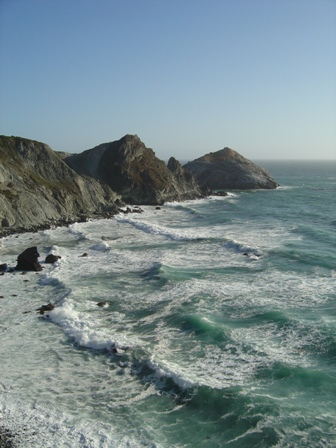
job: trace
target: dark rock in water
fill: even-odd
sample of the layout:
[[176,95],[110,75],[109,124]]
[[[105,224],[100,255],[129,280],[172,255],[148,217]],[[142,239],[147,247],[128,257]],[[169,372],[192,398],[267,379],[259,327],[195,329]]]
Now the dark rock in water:
[[225,197],[228,196],[228,193],[227,193],[223,191],[216,191],[218,192],[214,192],[213,195]]
[[86,257],[89,255],[86,253],[84,253],[80,256],[82,257]]
[[7,270],[8,266],[5,262],[4,264],[0,264],[0,272],[3,272]]
[[40,256],[37,250],[36,246],[27,249],[19,255],[17,262],[16,270],[33,271],[41,271],[42,267],[38,261],[39,256]]
[[53,255],[54,254],[50,254],[46,257],[45,262],[46,263],[52,263],[50,264],[54,263],[60,259],[61,259],[61,256]]
[[223,189],[237,189],[241,190],[254,189],[274,189],[279,185],[266,170],[258,166],[235,151],[229,148],[225,148],[214,153],[210,153],[184,165],[193,175],[202,189],[220,190]]
[[97,305],[99,307],[103,307],[101,308],[106,307],[109,305],[109,302],[105,301],[101,301],[103,302],[98,302]]
[[35,310],[40,312],[39,313],[39,314],[44,315],[44,314],[46,311],[50,311],[54,309],[54,305],[50,303],[46,305],[43,305],[37,309]]

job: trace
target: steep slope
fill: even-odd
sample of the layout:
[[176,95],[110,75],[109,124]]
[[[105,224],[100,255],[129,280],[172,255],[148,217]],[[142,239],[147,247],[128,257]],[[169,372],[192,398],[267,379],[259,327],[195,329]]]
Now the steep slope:
[[242,190],[253,189],[274,189],[279,185],[266,170],[258,166],[235,151],[227,147],[216,152],[207,154],[183,166],[191,172],[199,185],[203,188],[208,188],[212,190],[229,189],[238,189]]
[[111,189],[102,187],[98,182],[81,177],[70,168],[49,146],[39,142],[18,137],[12,137],[0,136],[0,234],[23,230],[31,230],[52,224],[62,224],[80,219],[84,217],[116,209],[114,203],[118,196]]
[[127,135],[117,141],[103,144],[79,154],[75,154],[64,158],[65,162],[79,174],[90,176],[107,185],[121,195],[124,201],[133,204],[161,204],[166,201],[189,199],[203,197],[192,176],[177,163],[171,163],[169,167],[161,160],[156,157],[154,151],[146,147],[137,135]]

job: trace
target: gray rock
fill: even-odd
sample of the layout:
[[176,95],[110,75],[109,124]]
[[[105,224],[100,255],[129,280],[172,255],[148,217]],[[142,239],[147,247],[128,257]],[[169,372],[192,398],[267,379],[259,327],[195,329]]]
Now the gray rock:
[[237,189],[241,190],[256,189],[274,189],[279,185],[266,170],[258,166],[235,151],[227,147],[214,153],[210,153],[184,165],[184,168],[189,170],[193,175],[199,185],[204,189],[216,190],[229,189]]
[[71,222],[84,220],[86,216],[106,215],[117,211],[115,201],[119,196],[107,186],[100,185],[97,181],[80,176],[69,167],[49,146],[39,142],[18,137],[12,137],[0,136],[0,236],[10,233],[25,231],[31,231],[56,225],[65,225]]

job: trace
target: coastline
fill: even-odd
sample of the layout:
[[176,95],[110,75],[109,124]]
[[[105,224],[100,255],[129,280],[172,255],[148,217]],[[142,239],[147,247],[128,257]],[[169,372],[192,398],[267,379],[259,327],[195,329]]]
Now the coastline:
[[114,213],[109,212],[105,213],[98,213],[90,215],[82,215],[70,220],[68,219],[62,219],[55,221],[48,222],[41,224],[33,225],[29,227],[21,227],[23,226],[15,227],[6,227],[0,228],[0,240],[5,237],[27,233],[34,233],[45,230],[54,229],[58,227],[67,227],[72,224],[76,223],[86,222],[90,219],[106,219],[111,218],[117,214],[117,212]]

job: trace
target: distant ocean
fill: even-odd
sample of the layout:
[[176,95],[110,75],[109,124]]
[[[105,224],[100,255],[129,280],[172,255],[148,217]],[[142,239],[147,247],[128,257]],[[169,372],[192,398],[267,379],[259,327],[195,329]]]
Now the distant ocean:
[[[44,270],[40,273],[0,275],[0,426],[13,430],[19,447],[119,447],[201,448],[336,447],[336,166],[334,162],[260,162],[281,185],[278,189],[244,192],[231,190],[228,197],[212,197],[202,200],[166,204],[160,208],[145,206],[141,214],[121,214],[112,219],[73,224],[68,227],[8,237],[0,240],[0,262],[15,266],[18,254],[28,247],[38,246]],[[39,316],[35,310],[50,301],[56,308],[45,316]],[[43,261],[49,252],[63,257],[54,265],[45,265]]]

